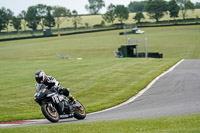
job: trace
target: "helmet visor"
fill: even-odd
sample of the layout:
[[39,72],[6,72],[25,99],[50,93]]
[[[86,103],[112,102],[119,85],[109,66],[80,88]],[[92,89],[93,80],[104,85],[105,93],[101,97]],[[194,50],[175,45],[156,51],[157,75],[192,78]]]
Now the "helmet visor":
[[43,79],[43,77],[35,77],[37,83],[41,83],[41,82]]

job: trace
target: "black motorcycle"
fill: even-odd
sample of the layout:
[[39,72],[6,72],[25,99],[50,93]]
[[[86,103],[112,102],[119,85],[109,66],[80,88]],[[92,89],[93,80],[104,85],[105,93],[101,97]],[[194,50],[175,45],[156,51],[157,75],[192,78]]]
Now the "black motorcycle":
[[73,103],[69,102],[69,100],[66,96],[58,94],[56,91],[52,91],[48,89],[41,85],[39,91],[34,95],[34,99],[41,107],[42,112],[43,114],[46,118],[47,119],[52,122],[58,122],[60,118],[61,119],[71,118],[73,117],[79,120],[84,119],[86,116],[86,112],[84,106],[77,100]]

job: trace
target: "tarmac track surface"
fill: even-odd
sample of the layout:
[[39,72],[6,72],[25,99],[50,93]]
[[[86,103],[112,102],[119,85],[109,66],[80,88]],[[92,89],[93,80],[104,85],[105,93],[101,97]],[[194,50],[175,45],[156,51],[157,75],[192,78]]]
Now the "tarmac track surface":
[[[61,120],[56,124],[66,123],[83,122],[97,121],[108,120],[130,119],[141,118],[145,118],[167,116],[186,115],[200,113],[200,60],[189,59],[181,61],[175,66],[170,70],[160,76],[148,87],[138,94],[138,96],[134,97],[125,103],[113,108],[106,110],[94,113],[87,115],[86,119],[80,121],[73,118],[69,119]],[[0,124],[0,127],[20,127],[27,126],[40,125],[53,124],[45,119],[41,120],[30,120],[12,123]]]

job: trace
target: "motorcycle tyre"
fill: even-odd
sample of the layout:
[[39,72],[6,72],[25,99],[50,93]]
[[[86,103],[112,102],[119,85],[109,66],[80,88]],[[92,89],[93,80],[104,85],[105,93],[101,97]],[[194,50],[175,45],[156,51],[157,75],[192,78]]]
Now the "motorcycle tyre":
[[57,118],[54,118],[48,113],[47,108],[47,104],[42,104],[41,107],[42,112],[45,117],[45,118],[54,123],[59,121],[60,118],[57,110],[56,109],[57,108],[53,108],[56,110],[57,116]]
[[78,102],[82,107],[84,111],[84,114],[80,114],[79,112],[75,111],[74,114],[74,118],[79,119],[77,120],[81,120],[84,119],[86,116],[86,112],[84,107],[77,99],[76,102]]

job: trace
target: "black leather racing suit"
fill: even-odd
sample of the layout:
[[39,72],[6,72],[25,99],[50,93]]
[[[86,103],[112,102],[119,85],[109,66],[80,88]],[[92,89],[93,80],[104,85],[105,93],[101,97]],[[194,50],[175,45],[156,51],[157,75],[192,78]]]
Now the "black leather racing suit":
[[36,91],[38,92],[41,87],[38,87],[42,85],[44,86],[48,89],[57,91],[59,94],[62,94],[70,98],[72,97],[68,95],[70,94],[70,92],[68,88],[63,88],[61,87],[59,82],[58,81],[57,82],[55,78],[51,76],[47,76],[43,83],[39,84],[40,83],[36,83]]

